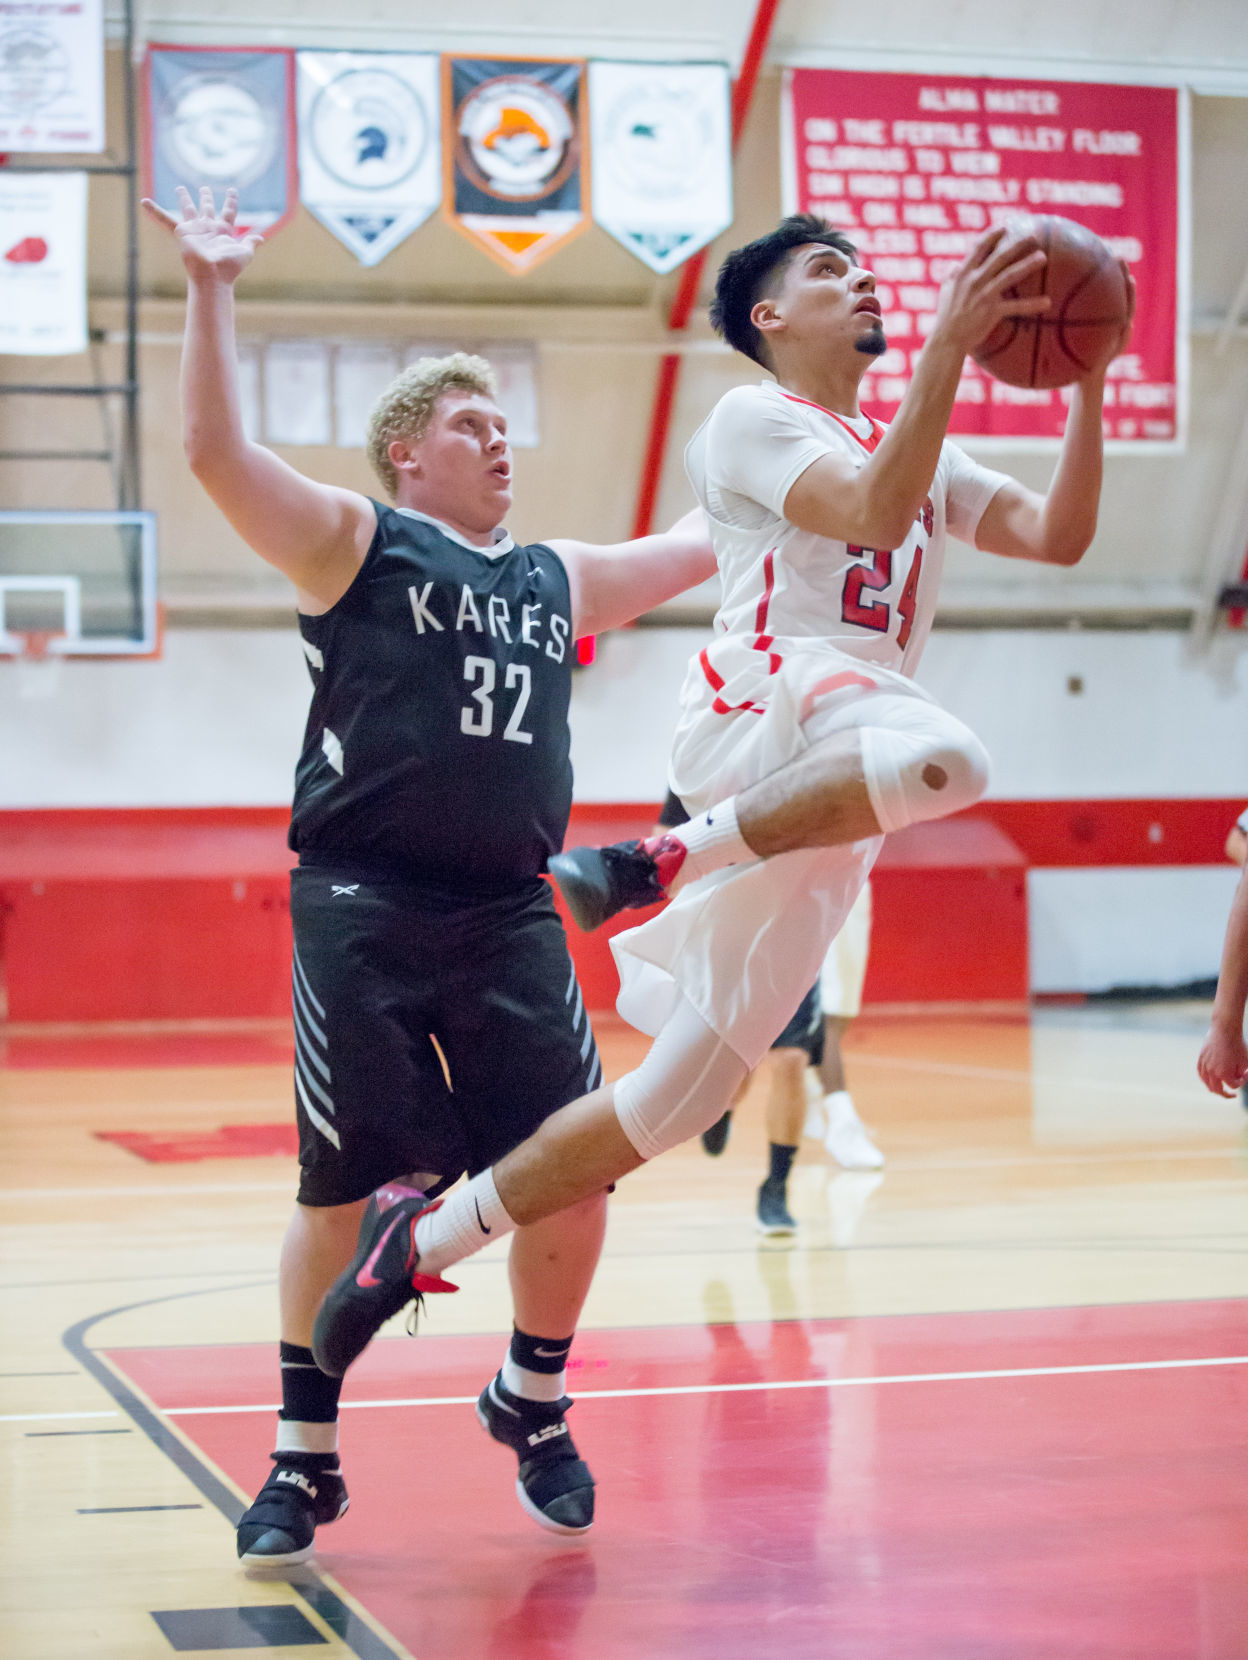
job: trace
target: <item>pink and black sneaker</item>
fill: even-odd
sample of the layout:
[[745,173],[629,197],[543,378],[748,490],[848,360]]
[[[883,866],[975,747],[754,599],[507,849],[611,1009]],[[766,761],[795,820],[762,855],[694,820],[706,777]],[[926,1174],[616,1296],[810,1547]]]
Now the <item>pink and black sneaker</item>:
[[361,1224],[356,1255],[325,1296],[315,1322],[311,1347],[318,1367],[330,1376],[342,1376],[385,1322],[413,1301],[419,1306],[425,1293],[454,1291],[459,1288],[442,1279],[418,1273],[419,1256],[415,1244],[415,1225],[420,1215],[438,1208],[440,1201],[429,1204],[422,1192],[397,1184],[379,1188],[369,1199]]
[[677,837],[666,834],[639,841],[632,840],[597,848],[580,846],[549,858],[548,867],[577,925],[582,931],[592,931],[623,909],[646,907],[663,901],[686,858],[687,848]]

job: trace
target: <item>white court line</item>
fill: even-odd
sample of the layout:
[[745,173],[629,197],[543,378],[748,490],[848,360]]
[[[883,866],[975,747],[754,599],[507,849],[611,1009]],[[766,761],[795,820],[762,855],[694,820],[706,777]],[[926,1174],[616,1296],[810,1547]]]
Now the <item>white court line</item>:
[[[724,1394],[806,1389],[826,1389],[954,1381],[1006,1380],[1034,1377],[1087,1375],[1248,1365],[1248,1355],[1240,1356],[1026,1368],[748,1382],[608,1390],[576,1391],[577,1400]],[[419,1397],[340,1402],[340,1410],[476,1404],[476,1394],[465,1397]],[[173,1417],[278,1411],[277,1405],[217,1406],[166,1409],[165,1416]]]
[[[728,1394],[806,1389],[825,1389],[956,1381],[987,1381],[1056,1376],[1072,1376],[1191,1369],[1248,1365],[1248,1355],[1133,1362],[908,1374],[764,1381],[608,1390],[577,1391],[577,1400]],[[475,1405],[478,1395],[457,1397],[414,1397],[340,1402],[341,1411],[405,1407]],[[276,1402],[256,1405],[207,1406],[159,1409],[165,1417],[229,1415],[279,1411]],[[0,1422],[22,1422],[121,1417],[116,1411],[0,1415]]]

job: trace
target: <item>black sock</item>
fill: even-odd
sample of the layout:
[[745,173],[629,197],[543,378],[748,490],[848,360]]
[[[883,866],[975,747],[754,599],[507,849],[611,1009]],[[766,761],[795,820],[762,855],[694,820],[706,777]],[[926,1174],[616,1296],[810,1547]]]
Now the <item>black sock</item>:
[[547,1374],[557,1374],[565,1370],[567,1359],[574,1338],[555,1340],[532,1336],[514,1327],[510,1345],[510,1358],[518,1366],[530,1371]]
[[798,1146],[791,1146],[769,1142],[770,1162],[769,1172],[764,1184],[784,1191],[792,1164],[798,1150]]
[[573,1339],[549,1339],[514,1330],[501,1373],[502,1386],[513,1396],[534,1403],[552,1404],[562,1399],[566,1388],[565,1367]]
[[278,1456],[283,1459],[314,1460],[322,1464],[337,1463],[336,1428],[342,1379],[329,1376],[318,1367],[309,1348],[282,1341],[279,1346],[283,1404],[279,1413]]

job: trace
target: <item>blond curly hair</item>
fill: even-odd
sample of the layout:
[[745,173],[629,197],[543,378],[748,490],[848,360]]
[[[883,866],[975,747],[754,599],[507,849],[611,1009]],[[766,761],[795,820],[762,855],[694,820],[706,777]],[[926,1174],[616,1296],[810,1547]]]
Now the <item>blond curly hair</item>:
[[438,399],[449,391],[461,391],[495,399],[497,395],[497,379],[489,363],[480,357],[458,352],[442,357],[425,357],[417,360],[396,377],[384,391],[369,416],[365,453],[392,500],[398,495],[398,473],[388,454],[389,445],[397,439],[419,440],[427,429]]

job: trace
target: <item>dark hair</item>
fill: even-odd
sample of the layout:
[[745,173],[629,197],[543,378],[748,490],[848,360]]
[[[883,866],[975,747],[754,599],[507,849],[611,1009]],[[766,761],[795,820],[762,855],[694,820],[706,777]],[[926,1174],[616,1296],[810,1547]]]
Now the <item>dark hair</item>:
[[762,356],[762,338],[751,320],[750,313],[773,279],[784,272],[795,249],[813,243],[825,244],[846,256],[853,263],[857,263],[857,249],[846,235],[815,214],[793,214],[782,220],[776,229],[729,254],[720,267],[709,315],[713,327],[731,346],[764,367],[769,367]]

